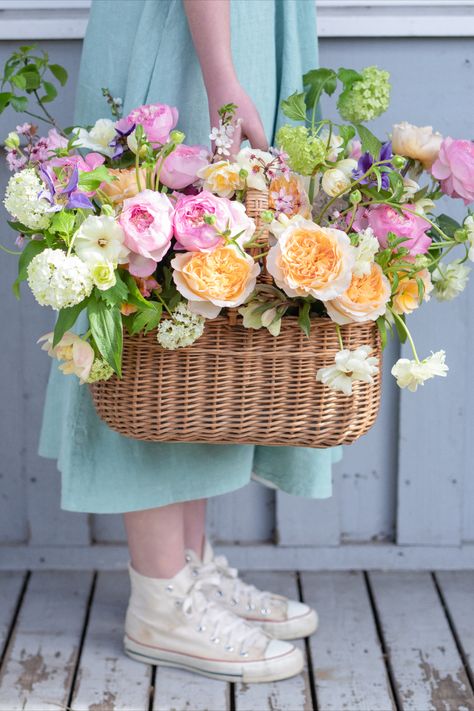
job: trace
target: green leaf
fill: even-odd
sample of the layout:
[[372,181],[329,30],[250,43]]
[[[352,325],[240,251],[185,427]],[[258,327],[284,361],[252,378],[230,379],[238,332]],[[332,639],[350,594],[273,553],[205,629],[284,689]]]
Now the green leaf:
[[345,68],[339,68],[337,75],[338,79],[343,83],[344,89],[348,89],[357,81],[362,80],[363,76],[354,70]]
[[392,191],[392,197],[393,201],[398,202],[402,196],[404,189],[404,184],[402,176],[398,173],[392,170],[389,174],[389,180]]
[[115,272],[116,276],[116,282],[114,286],[106,290],[100,292],[100,298],[106,302],[110,306],[118,306],[127,300],[128,292],[128,286],[121,278],[118,272]]
[[440,229],[444,231],[449,237],[453,237],[456,230],[461,227],[457,221],[445,214],[442,214],[436,217],[436,222]]
[[329,95],[333,94],[337,85],[337,74],[331,69],[321,68],[319,69],[311,70],[303,75],[303,85],[308,88],[306,95],[306,103],[308,110],[311,110],[318,102],[323,91]]
[[311,336],[310,335],[311,322],[310,321],[310,312],[311,304],[306,301],[301,303],[299,308],[298,323],[300,327],[307,337]]
[[25,90],[27,85],[27,80],[26,78],[23,74],[19,73],[11,77],[11,83],[15,86],[20,89]]
[[103,165],[102,165],[97,168],[89,172],[80,172],[79,175],[78,186],[86,192],[94,191],[99,187],[102,182],[112,182],[112,177],[108,172],[107,168]]
[[25,88],[30,91],[38,89],[41,83],[41,78],[39,73],[37,69],[34,65],[29,64],[21,69],[17,74],[17,78],[19,76],[24,77],[26,84],[23,88]]
[[416,280],[418,288],[418,294],[420,305],[423,300],[425,291],[425,286],[423,281],[420,277],[416,277]]
[[49,228],[51,232],[59,233],[68,236],[72,233],[75,227],[75,214],[66,210],[62,210],[59,212],[55,213],[52,219],[51,224]]
[[379,139],[366,127],[360,124],[356,124],[356,128],[361,140],[362,148],[361,147],[362,152],[369,152],[373,157],[378,159],[379,157],[382,145]]
[[44,80],[42,84],[45,94],[41,99],[42,103],[47,103],[52,101],[56,98],[58,93],[56,87],[51,83]]
[[24,248],[19,258],[18,267],[18,276],[12,286],[13,293],[18,299],[20,296],[20,283],[27,278],[27,270],[28,266],[34,257],[45,249],[48,246],[44,240],[31,240]]
[[7,220],[8,225],[14,230],[26,235],[31,234],[37,234],[39,230],[34,230],[30,228],[28,228],[20,222],[17,221]]
[[[398,336],[401,343],[405,343],[407,339],[407,334],[406,332],[400,324],[398,318],[395,318],[394,320]],[[405,324],[405,319],[404,315],[401,315],[400,317]]]
[[387,344],[387,333],[385,317],[384,316],[380,316],[376,321],[377,326],[379,330],[381,338],[381,342],[382,350],[384,350]]
[[350,125],[341,125],[339,128],[339,135],[343,138],[344,144],[343,142],[344,148],[349,142],[349,141],[353,139],[355,135],[355,128]]
[[14,110],[18,112],[22,112],[25,111],[28,105],[28,99],[25,97],[20,97],[12,95],[10,101],[10,103]]
[[54,328],[53,347],[55,347],[60,341],[65,332],[72,328],[80,313],[87,307],[88,299],[86,299],[78,304],[71,307],[61,309],[58,314],[58,317]]
[[128,301],[141,309],[142,311],[143,307],[148,308],[153,308],[153,302],[146,300],[141,293],[132,275],[126,272],[122,275],[129,291],[128,297]]
[[55,77],[60,83],[63,87],[65,85],[68,79],[68,73],[66,69],[60,65],[56,64],[50,64],[49,67],[50,70]]
[[2,113],[7,106],[8,106],[13,95],[11,92],[0,92],[0,113]]
[[91,298],[87,307],[89,321],[93,338],[98,349],[103,358],[113,369],[116,374],[121,378],[121,367],[123,340],[123,335],[122,322],[120,310],[116,307],[110,308],[102,300],[95,298]]
[[292,120],[299,121],[306,121],[306,112],[305,93],[298,93],[296,91],[286,99],[281,101],[281,109],[286,116]]
[[162,316],[162,306],[160,303],[153,302],[153,309],[146,309],[136,314],[131,328],[131,334],[134,335],[143,330],[147,333],[156,327],[160,321]]

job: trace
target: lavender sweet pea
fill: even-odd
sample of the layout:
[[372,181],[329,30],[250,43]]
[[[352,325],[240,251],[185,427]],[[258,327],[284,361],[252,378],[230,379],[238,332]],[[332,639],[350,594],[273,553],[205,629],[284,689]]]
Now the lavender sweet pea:
[[77,166],[74,166],[70,179],[65,187],[59,187],[54,183],[55,175],[48,167],[40,166],[39,171],[43,180],[49,188],[42,191],[39,197],[47,200],[51,206],[48,212],[57,212],[64,208],[71,209],[93,209],[93,205],[89,198],[82,192],[78,188],[79,171]]
[[[375,162],[388,161],[393,157],[391,141],[387,141],[382,145],[379,157],[377,161],[374,158],[369,152],[366,152],[359,158],[357,167],[352,173],[353,177],[365,185],[372,186],[377,186],[377,180],[371,171],[364,179],[363,176],[370,171]],[[388,172],[381,171],[381,186],[383,190],[388,190],[390,186],[389,176]],[[390,162],[386,162],[383,167],[393,170],[393,166]]]

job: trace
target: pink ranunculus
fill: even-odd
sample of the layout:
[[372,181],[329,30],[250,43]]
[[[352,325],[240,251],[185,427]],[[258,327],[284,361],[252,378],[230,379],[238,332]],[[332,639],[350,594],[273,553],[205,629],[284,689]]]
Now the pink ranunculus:
[[442,142],[438,157],[431,169],[432,175],[440,181],[442,192],[454,198],[461,198],[466,205],[474,202],[474,142],[467,140],[455,140],[448,137]]
[[136,276],[145,277],[152,274],[156,265],[163,257],[169,249],[172,236],[172,221],[173,207],[169,199],[165,194],[146,189],[134,197],[124,200],[122,212],[118,220],[125,234],[125,245],[131,250],[130,261],[130,272]]
[[[247,216],[244,206],[240,203],[216,196],[206,190],[196,195],[185,195],[180,198],[176,205],[173,221],[175,235],[180,247],[188,251],[202,251],[211,250],[223,244],[224,240],[217,232],[222,232],[229,228],[233,237],[241,233],[238,242],[242,245],[249,241],[255,230],[255,224],[252,219]],[[213,224],[208,223],[209,218],[214,220]]]
[[180,190],[192,184],[197,178],[197,171],[209,164],[209,153],[207,148],[199,145],[191,146],[180,144],[175,149],[164,161],[160,175],[160,181],[166,186],[175,190]]
[[362,153],[361,146],[361,142],[357,139],[352,139],[352,140],[349,145],[350,150],[349,153],[349,158],[357,160],[361,157]]
[[[178,110],[174,107],[164,104],[151,104],[147,105],[143,105],[131,111],[126,118],[129,125],[134,124],[138,124],[142,125],[148,140],[152,145],[163,144],[168,141],[170,132],[175,128],[178,120]],[[120,125],[127,125],[123,121]]]
[[57,149],[62,149],[67,148],[68,143],[68,139],[60,134],[55,128],[48,130],[48,138],[47,136],[48,147],[51,152]]
[[431,238],[425,233],[430,227],[428,222],[421,216],[413,214],[416,210],[416,205],[406,204],[402,215],[392,207],[384,205],[379,205],[368,210],[366,214],[368,225],[374,232],[382,247],[386,248],[388,232],[392,232],[399,237],[407,238],[399,246],[409,249],[410,254],[414,255],[426,252],[431,243]]

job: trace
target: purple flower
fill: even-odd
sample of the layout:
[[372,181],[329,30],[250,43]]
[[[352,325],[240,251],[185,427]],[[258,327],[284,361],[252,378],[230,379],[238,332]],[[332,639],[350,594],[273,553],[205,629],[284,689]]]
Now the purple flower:
[[112,159],[116,160],[121,157],[124,152],[127,148],[127,137],[134,131],[136,124],[131,122],[126,118],[124,118],[116,122],[115,126],[116,136],[109,144],[109,146],[115,149]]
[[14,149],[7,152],[6,159],[9,169],[16,172],[21,170],[25,167],[28,162],[26,156],[21,155],[17,150]]
[[65,187],[60,187],[56,186],[54,180],[56,176],[48,167],[42,166],[38,169],[41,175],[48,188],[40,193],[40,197],[49,201],[51,205],[50,212],[57,212],[64,208],[71,209],[93,209],[93,205],[87,196],[82,192],[77,189],[79,176],[78,166],[74,167],[68,183]]
[[[366,152],[359,158],[357,168],[352,171],[352,174],[355,179],[360,180],[360,183],[370,186],[377,186],[377,180],[373,173],[369,173],[365,178],[361,179],[372,167],[376,161],[372,155],[368,152]],[[381,161],[390,161],[393,156],[391,141],[387,141],[382,145],[379,157],[377,162]],[[388,190],[390,186],[389,176],[388,172],[381,171],[381,186],[383,190]],[[393,164],[386,162],[383,167],[393,170]]]

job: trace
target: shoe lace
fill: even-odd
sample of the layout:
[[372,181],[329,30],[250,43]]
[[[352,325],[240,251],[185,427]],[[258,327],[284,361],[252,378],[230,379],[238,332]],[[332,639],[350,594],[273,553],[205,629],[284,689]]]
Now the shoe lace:
[[217,644],[224,641],[227,652],[238,648],[241,656],[248,656],[248,650],[253,644],[265,636],[260,628],[250,625],[243,619],[227,609],[213,601],[208,600],[202,589],[210,583],[215,585],[219,585],[219,577],[208,575],[197,580],[185,597],[181,599],[180,604],[184,615],[197,623],[197,630],[202,633],[209,629],[211,633],[210,640]]
[[206,581],[206,585],[215,585],[217,590],[221,592],[220,588],[221,576],[231,581],[231,592],[232,600],[236,605],[239,601],[243,600],[248,610],[253,610],[259,607],[262,611],[270,611],[270,606],[272,598],[272,593],[268,591],[261,591],[253,585],[245,582],[238,576],[238,569],[231,567],[228,562],[227,558],[223,555],[214,556],[213,560],[208,563],[197,566],[194,569],[200,580]]

